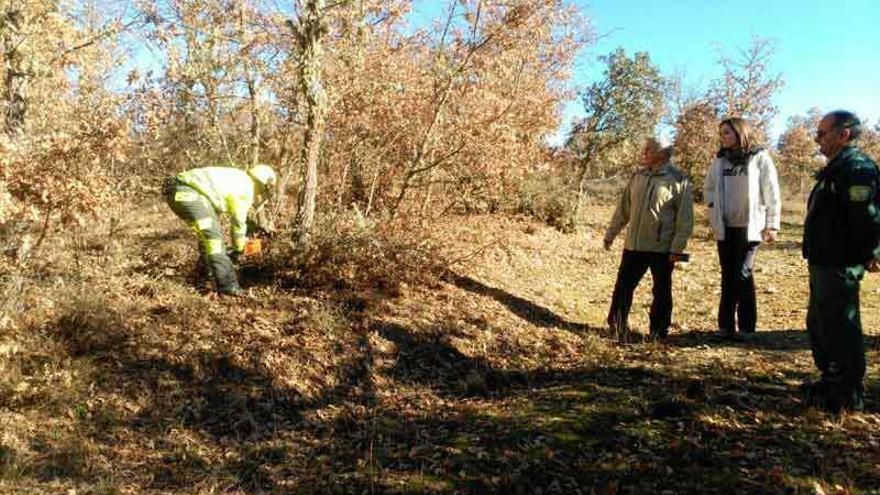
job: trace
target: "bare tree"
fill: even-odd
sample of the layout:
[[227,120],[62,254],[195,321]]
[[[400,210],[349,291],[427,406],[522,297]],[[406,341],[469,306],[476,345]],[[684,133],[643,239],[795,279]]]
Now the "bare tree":
[[325,16],[325,0],[306,0],[298,24],[292,27],[299,50],[299,79],[300,89],[306,100],[306,126],[301,158],[303,185],[300,191],[298,210],[295,222],[294,235],[299,246],[304,247],[308,245],[314,220],[318,182],[317,173],[325,123],[324,119],[327,108],[327,98],[322,79],[323,61],[323,38],[327,31],[327,22]]
[[814,137],[821,115],[818,109],[811,109],[806,116],[793,116],[788,119],[787,127],[779,139],[777,145],[781,175],[791,177],[798,181],[798,186],[801,193],[805,190],[808,176],[820,166],[822,161],[818,159],[818,148],[815,142]]
[[22,129],[27,109],[27,90],[28,72],[25,66],[25,58],[22,52],[21,33],[25,14],[20,6],[10,4],[0,11],[0,47],[5,64],[4,73],[3,100],[5,104],[4,129],[7,134],[14,135]]
[[738,116],[748,119],[756,129],[756,134],[766,143],[771,122],[779,110],[773,103],[773,99],[784,84],[781,74],[770,74],[770,63],[775,51],[775,45],[771,40],[754,36],[748,47],[739,51],[733,58],[719,51],[719,61],[725,72],[720,80],[715,81],[710,91],[710,99],[714,102],[722,116]]

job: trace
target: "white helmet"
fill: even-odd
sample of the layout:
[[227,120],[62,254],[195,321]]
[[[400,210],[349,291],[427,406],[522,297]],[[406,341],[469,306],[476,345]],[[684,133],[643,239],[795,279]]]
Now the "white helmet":
[[263,164],[259,164],[252,167],[248,170],[248,174],[257,182],[261,184],[265,191],[270,192],[274,190],[277,180],[275,171],[270,166]]

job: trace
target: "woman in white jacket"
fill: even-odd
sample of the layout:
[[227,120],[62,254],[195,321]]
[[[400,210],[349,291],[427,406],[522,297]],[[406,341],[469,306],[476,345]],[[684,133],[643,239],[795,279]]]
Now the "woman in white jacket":
[[715,233],[722,273],[721,295],[718,313],[718,333],[724,337],[734,337],[737,327],[742,334],[752,334],[756,328],[757,312],[753,268],[758,245],[762,242],[774,242],[780,226],[781,199],[776,167],[767,151],[752,144],[749,125],[743,118],[733,117],[722,121],[719,126],[721,148],[709,168],[704,184],[704,197],[709,209],[710,223]]

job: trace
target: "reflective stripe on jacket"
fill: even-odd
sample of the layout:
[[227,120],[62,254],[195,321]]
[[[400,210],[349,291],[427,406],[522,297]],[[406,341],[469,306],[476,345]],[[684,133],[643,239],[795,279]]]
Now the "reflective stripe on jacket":
[[654,172],[647,168],[640,169],[629,181],[622,193],[606,232],[605,241],[612,241],[624,227],[628,225],[625,246],[626,250],[665,253],[683,253],[693,230],[693,210],[692,187],[687,177],[678,169],[667,163]]
[[254,183],[248,174],[243,170],[231,167],[204,167],[184,171],[176,176],[179,181],[191,187],[206,197],[217,212],[229,215],[231,222],[231,230],[234,249],[239,252],[243,251],[246,242],[247,224],[247,215],[254,201]]

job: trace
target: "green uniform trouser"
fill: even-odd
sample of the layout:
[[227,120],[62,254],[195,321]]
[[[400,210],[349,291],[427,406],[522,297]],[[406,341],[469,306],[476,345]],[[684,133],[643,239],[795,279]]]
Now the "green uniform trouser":
[[207,199],[201,194],[191,187],[172,178],[167,180],[163,188],[163,193],[168,204],[174,213],[186,223],[195,233],[198,239],[199,250],[206,264],[210,276],[219,292],[226,292],[235,291],[239,289],[236,273],[232,262],[226,253],[224,239],[219,223],[217,215]]
[[839,388],[841,392],[861,391],[866,367],[865,354],[860,316],[859,297],[860,281],[865,271],[862,265],[843,267],[819,266],[809,265],[810,296],[807,319],[807,329],[815,364],[822,373],[822,377],[828,384]]

